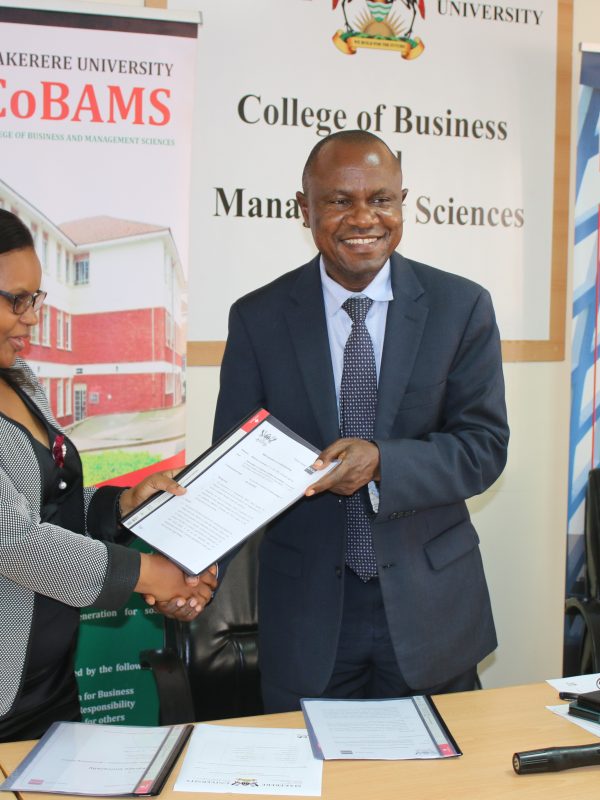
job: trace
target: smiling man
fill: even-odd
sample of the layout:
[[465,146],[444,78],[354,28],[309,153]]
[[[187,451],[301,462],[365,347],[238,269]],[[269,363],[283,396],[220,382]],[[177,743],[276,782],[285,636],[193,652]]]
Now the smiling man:
[[478,662],[496,647],[496,636],[476,534],[464,500],[489,488],[504,468],[508,438],[499,337],[489,293],[469,280],[399,256],[395,251],[402,237],[405,191],[399,162],[381,139],[362,131],[335,133],[317,144],[307,159],[298,201],[319,252],[314,260],[237,301],[231,309],[214,430],[216,439],[257,406],[262,406],[310,442],[323,448],[320,465],[337,458],[339,466],[308,489],[306,497],[268,526],[261,546],[259,582],[259,653],[266,711],[298,709],[301,696],[373,698],[474,689]]

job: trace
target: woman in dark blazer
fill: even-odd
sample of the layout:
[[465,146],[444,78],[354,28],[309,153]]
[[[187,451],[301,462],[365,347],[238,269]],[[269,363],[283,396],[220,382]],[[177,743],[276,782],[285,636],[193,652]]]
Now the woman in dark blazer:
[[0,208],[0,742],[39,737],[54,720],[70,720],[79,718],[78,694],[73,669],[73,654],[81,606],[118,609],[134,591],[153,596],[161,609],[183,618],[192,618],[208,602],[216,584],[212,572],[205,573],[196,581],[186,582],[181,570],[159,554],[141,554],[120,544],[125,535],[118,525],[119,518],[159,489],[183,492],[170,473],[156,473],[131,489],[83,488],[81,461],[74,445],[62,432],[52,415],[42,388],[20,354],[26,349],[31,328],[38,322],[38,313],[46,295],[40,290],[41,270],[30,232],[14,214]]

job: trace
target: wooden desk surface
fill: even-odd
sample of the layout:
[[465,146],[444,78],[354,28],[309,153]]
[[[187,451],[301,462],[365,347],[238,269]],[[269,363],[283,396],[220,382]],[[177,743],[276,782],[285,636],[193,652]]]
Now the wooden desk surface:
[[[600,766],[537,775],[517,776],[512,769],[513,752],[550,746],[575,745],[599,742],[597,737],[549,712],[544,706],[559,703],[556,692],[546,684],[529,685],[437,696],[435,702],[464,754],[461,758],[434,761],[356,762],[324,761],[322,797],[326,800],[483,800],[514,798],[521,800],[600,800]],[[300,711],[292,713],[221,721],[217,724],[270,727],[305,727]],[[32,747],[32,742],[0,744],[0,766],[8,775]],[[173,785],[178,771],[176,767],[161,795],[162,800],[186,800],[190,793],[173,793]],[[24,792],[21,800],[57,800],[57,795]],[[222,794],[202,793],[203,800],[222,800]]]

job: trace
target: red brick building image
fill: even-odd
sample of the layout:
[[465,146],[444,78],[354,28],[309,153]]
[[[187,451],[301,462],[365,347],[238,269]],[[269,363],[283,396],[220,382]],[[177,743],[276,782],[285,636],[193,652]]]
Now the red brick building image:
[[103,216],[80,219],[56,225],[0,180],[0,206],[13,211],[30,227],[43,271],[42,287],[49,293],[38,324],[32,333],[31,345],[25,356],[45,388],[58,421],[66,426],[92,416],[163,409],[181,404],[184,395],[185,331],[185,278],[173,238],[168,227]]

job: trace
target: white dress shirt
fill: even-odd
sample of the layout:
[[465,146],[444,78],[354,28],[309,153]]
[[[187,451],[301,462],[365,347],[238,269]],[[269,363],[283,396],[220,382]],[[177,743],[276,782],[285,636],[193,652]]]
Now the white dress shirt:
[[390,261],[386,262],[368,286],[359,293],[348,290],[335,281],[327,273],[321,256],[320,269],[329,343],[339,412],[339,397],[343,366],[344,348],[352,327],[351,318],[341,306],[351,296],[366,296],[374,301],[367,315],[365,322],[373,343],[377,375],[379,381],[388,305],[393,298],[391,282]]

